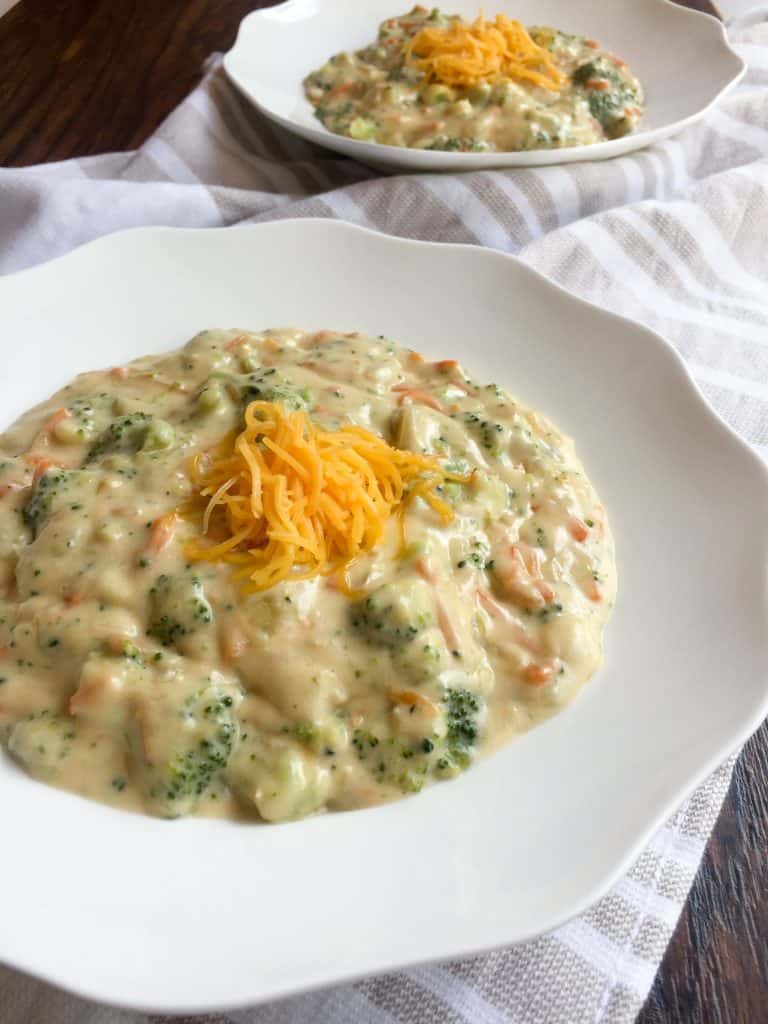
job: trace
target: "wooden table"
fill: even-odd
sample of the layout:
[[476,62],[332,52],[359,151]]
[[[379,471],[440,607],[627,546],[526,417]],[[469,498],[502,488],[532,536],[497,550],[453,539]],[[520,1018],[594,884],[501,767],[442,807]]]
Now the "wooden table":
[[[269,4],[241,0],[23,0],[0,20],[0,165],[15,166],[137,147],[194,85],[207,54],[231,46],[239,20],[251,9]],[[732,786],[697,880],[639,1022],[678,1021],[707,1023],[768,1021],[768,730],[765,724],[741,756]],[[712,12],[709,0],[684,0],[688,6]]]

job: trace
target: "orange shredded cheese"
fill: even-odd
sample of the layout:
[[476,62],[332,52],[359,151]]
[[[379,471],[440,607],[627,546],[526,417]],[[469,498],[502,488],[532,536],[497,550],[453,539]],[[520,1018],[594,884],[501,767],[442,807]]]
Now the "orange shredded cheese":
[[512,79],[531,83],[555,92],[563,85],[564,77],[556,65],[550,52],[535,43],[524,26],[519,22],[500,14],[490,23],[481,15],[471,24],[460,19],[452,21],[448,27],[427,27],[420,30],[404,48],[407,62],[425,74],[429,79],[453,86],[468,87],[483,81],[497,81]]
[[333,431],[320,430],[304,412],[289,412],[280,404],[254,400],[245,411],[245,429],[236,437],[229,435],[214,453],[193,459],[192,477],[206,503],[201,525],[205,538],[187,544],[186,554],[192,561],[225,562],[237,566],[235,573],[247,592],[263,591],[286,579],[303,579],[335,571],[382,541],[389,516],[402,513],[408,503],[420,496],[446,523],[452,519],[452,508],[435,490],[445,480],[464,479],[443,470],[436,457],[396,449],[372,432],[348,423]]

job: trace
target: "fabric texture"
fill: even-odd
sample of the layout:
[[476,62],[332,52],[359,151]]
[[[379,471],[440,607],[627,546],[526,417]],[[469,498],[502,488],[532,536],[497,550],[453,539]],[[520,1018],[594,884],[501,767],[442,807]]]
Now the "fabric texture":
[[[139,150],[19,170],[0,170],[0,272],[7,273],[53,257],[95,237],[134,225],[222,226],[298,217],[335,217],[403,237],[483,245],[513,253],[572,292],[659,331],[673,342],[714,407],[743,437],[768,457],[768,124],[768,25],[739,32],[736,45],[751,67],[745,81],[701,123],[663,145],[613,161],[537,169],[389,177],[294,138],[258,116],[228,83],[214,58],[203,82]],[[212,1024],[477,1024],[633,1021],[646,997],[685,900],[729,783],[732,759],[707,780],[656,835],[623,880],[595,907],[543,939],[475,958],[412,969],[232,1013],[195,1018]],[[0,1016],[4,1024],[44,1021],[54,1024],[144,1024],[168,1019],[96,1007],[0,966]]]

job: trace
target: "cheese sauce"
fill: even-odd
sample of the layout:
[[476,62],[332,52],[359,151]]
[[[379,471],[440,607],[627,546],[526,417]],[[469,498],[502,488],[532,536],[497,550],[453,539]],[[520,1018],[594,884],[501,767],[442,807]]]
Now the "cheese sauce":
[[[0,736],[11,755],[35,778],[94,799],[167,817],[196,813],[287,820],[325,809],[356,808],[392,799],[461,772],[480,754],[530,728],[568,702],[600,664],[603,628],[615,595],[613,546],[601,505],[567,437],[494,384],[477,383],[453,359],[433,363],[383,337],[281,329],[254,334],[232,330],[207,330],[176,352],[108,371],[83,374],[48,401],[27,413],[0,438]],[[190,461],[242,428],[244,409],[255,399],[303,410],[325,431],[352,423],[380,435],[393,447],[437,456],[453,478],[438,488],[453,512],[448,524],[418,496],[388,520],[383,542],[342,569],[245,596],[225,563],[192,562],[187,552],[201,538],[200,518],[188,513],[194,492]]]
[[333,133],[389,145],[434,150],[472,152],[502,152],[559,148],[596,143],[634,132],[643,116],[643,87],[624,62],[599,46],[594,40],[545,27],[533,27],[528,31],[533,42],[548,53],[563,76],[562,85],[553,91],[531,82],[504,79],[479,81],[468,87],[456,87],[431,80],[407,60],[404,48],[423,28],[445,28],[461,19],[419,6],[408,13],[382,22],[376,41],[359,51],[338,53],[304,79],[305,93],[325,127]]

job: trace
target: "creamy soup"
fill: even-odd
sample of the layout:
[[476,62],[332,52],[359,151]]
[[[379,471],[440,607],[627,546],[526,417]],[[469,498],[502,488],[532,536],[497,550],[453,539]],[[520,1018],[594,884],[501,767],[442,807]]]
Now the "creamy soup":
[[356,808],[393,799],[462,772],[478,755],[510,740],[565,705],[601,663],[602,633],[616,590],[613,547],[603,508],[568,439],[497,385],[478,382],[454,360],[432,362],[384,337],[278,328],[258,333],[209,329],[174,353],[80,376],[48,401],[26,413],[0,439],[0,736],[12,757],[38,780],[102,801],[167,817],[198,813],[283,821],[326,809]]
[[[359,51],[338,53],[304,79],[305,92],[320,120],[332,132],[360,140],[421,149],[478,152],[547,149],[589,144],[619,137],[635,130],[643,114],[643,88],[624,62],[601,47],[595,40],[545,27],[525,28],[504,18],[500,23],[509,40],[490,22],[476,35],[442,41],[439,36],[465,26],[460,18],[417,6],[407,14],[382,22],[376,41]],[[488,48],[487,39],[498,43],[497,52]],[[507,71],[501,45],[509,56]]]

